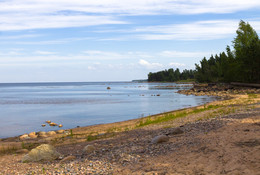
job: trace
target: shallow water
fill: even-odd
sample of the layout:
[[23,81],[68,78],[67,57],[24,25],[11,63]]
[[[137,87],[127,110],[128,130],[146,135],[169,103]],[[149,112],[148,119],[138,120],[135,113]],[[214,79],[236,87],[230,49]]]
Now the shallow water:
[[[34,131],[46,131],[59,129],[51,126],[40,127],[47,119],[59,124],[63,124],[63,129],[73,128],[79,126],[86,126],[95,124],[108,123],[127,120],[150,115],[178,109],[183,108],[200,105],[208,102],[214,100],[214,98],[205,96],[188,96],[175,93],[180,89],[186,88],[173,83],[143,83],[121,82],[100,82],[96,83],[24,83],[0,84],[0,138],[15,136]],[[178,86],[171,88],[158,88],[158,86]],[[108,91],[107,87],[112,87]],[[160,94],[160,96],[155,95]]]

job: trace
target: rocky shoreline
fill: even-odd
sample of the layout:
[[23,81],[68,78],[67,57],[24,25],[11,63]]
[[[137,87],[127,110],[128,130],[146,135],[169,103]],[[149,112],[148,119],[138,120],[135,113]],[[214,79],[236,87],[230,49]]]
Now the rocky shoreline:
[[[70,130],[61,130],[52,135],[44,133],[45,137],[41,137],[39,133],[34,133],[28,134],[25,138],[17,137],[4,139],[0,140],[2,151],[0,155],[0,174],[166,174],[239,174],[256,174],[260,172],[260,168],[257,164],[260,159],[259,155],[260,141],[260,89],[235,87],[231,86],[204,85],[195,86],[189,90],[178,92],[183,94],[219,96],[226,100],[212,102],[206,105],[172,112],[167,114],[161,114],[156,116],[116,123],[86,127],[77,128]],[[171,115],[174,117],[169,120],[162,120],[163,118]],[[36,137],[32,139],[29,135]],[[143,125],[150,122],[151,124]]]

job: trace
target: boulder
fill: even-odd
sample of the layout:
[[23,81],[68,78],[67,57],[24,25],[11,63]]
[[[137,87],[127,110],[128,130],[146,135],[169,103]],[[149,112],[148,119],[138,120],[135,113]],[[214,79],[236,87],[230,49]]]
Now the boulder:
[[59,134],[62,134],[66,131],[62,130],[55,131]]
[[28,136],[31,138],[37,138],[38,136],[37,137],[36,132],[31,132],[31,134],[30,132]]
[[184,133],[185,132],[181,129],[179,128],[175,128],[173,129],[166,134],[167,135],[176,135]]
[[56,135],[56,132],[54,131],[50,131],[46,133],[48,134],[46,135],[51,136]]
[[41,132],[38,133],[38,136],[41,137],[47,137],[46,132],[41,131]]
[[85,153],[90,153],[94,151],[95,149],[96,148],[92,145],[88,145],[84,147],[83,150]]
[[30,162],[45,161],[49,161],[57,159],[60,157],[60,153],[57,152],[54,147],[48,144],[43,144],[33,149],[27,154],[22,158],[22,162]]
[[169,137],[165,135],[161,135],[154,137],[151,142],[152,144],[156,144],[169,141]]
[[25,134],[19,137],[20,140],[25,140],[30,139],[29,135],[27,134]]

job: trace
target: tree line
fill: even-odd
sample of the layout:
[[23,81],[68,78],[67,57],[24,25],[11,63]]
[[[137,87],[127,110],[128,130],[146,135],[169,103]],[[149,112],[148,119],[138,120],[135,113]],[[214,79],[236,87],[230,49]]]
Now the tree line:
[[195,64],[195,70],[184,70],[185,72],[189,72],[188,76],[178,76],[179,69],[174,71],[173,69],[162,71],[155,73],[149,73],[148,77],[148,81],[176,81],[184,79],[193,78],[198,82],[208,82],[206,83],[215,82],[213,83],[222,82],[233,82],[256,83],[260,83],[260,41],[258,36],[255,30],[247,23],[241,20],[239,24],[239,27],[236,32],[236,36],[232,42],[233,44],[233,50],[231,50],[230,46],[226,46],[226,51],[214,56],[213,55],[208,59],[205,57],[201,60],[199,64]]
[[175,70],[172,68],[170,68],[170,69],[153,73],[151,71],[148,75],[148,81],[153,82],[163,81],[168,82],[172,82],[181,80],[194,79],[194,75],[195,71],[193,70],[188,70],[186,69],[181,72],[180,71],[178,68]]

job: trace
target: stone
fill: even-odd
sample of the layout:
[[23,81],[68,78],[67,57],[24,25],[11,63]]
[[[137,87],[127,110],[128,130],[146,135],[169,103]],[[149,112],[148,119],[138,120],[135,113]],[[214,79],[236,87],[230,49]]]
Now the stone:
[[65,132],[64,130],[60,130],[56,131],[58,134],[61,134]]
[[41,137],[47,137],[46,132],[41,131],[41,132],[38,133],[38,136]]
[[60,159],[60,163],[68,162],[76,159],[76,157],[74,156],[68,156],[66,157],[61,160]]
[[48,124],[52,122],[49,120],[45,122],[48,123]]
[[22,158],[22,162],[32,162],[45,161],[49,161],[57,159],[60,157],[60,153],[57,152],[54,147],[48,144],[43,144],[33,149],[27,154]]
[[176,135],[184,133],[184,131],[182,129],[178,128],[174,128],[174,129],[170,131],[165,135]]
[[40,125],[43,127],[44,127],[47,125],[45,124]]
[[29,135],[27,134],[25,134],[19,137],[20,140],[25,140],[30,139]]
[[94,151],[95,149],[96,148],[92,145],[88,145],[84,147],[83,150],[85,153],[90,153]]
[[165,135],[161,135],[154,137],[151,142],[152,144],[156,144],[169,141],[169,137]]
[[48,136],[56,135],[56,132],[54,131],[50,131],[48,132],[47,133]]
[[57,124],[53,122],[49,123],[50,126],[57,126]]
[[31,138],[37,138],[38,136],[37,137],[36,132],[31,132],[31,134],[30,132],[28,136]]
[[59,129],[60,128],[64,126],[61,124],[58,125]]
[[29,152],[28,149],[20,149],[15,152],[19,154],[28,153]]

